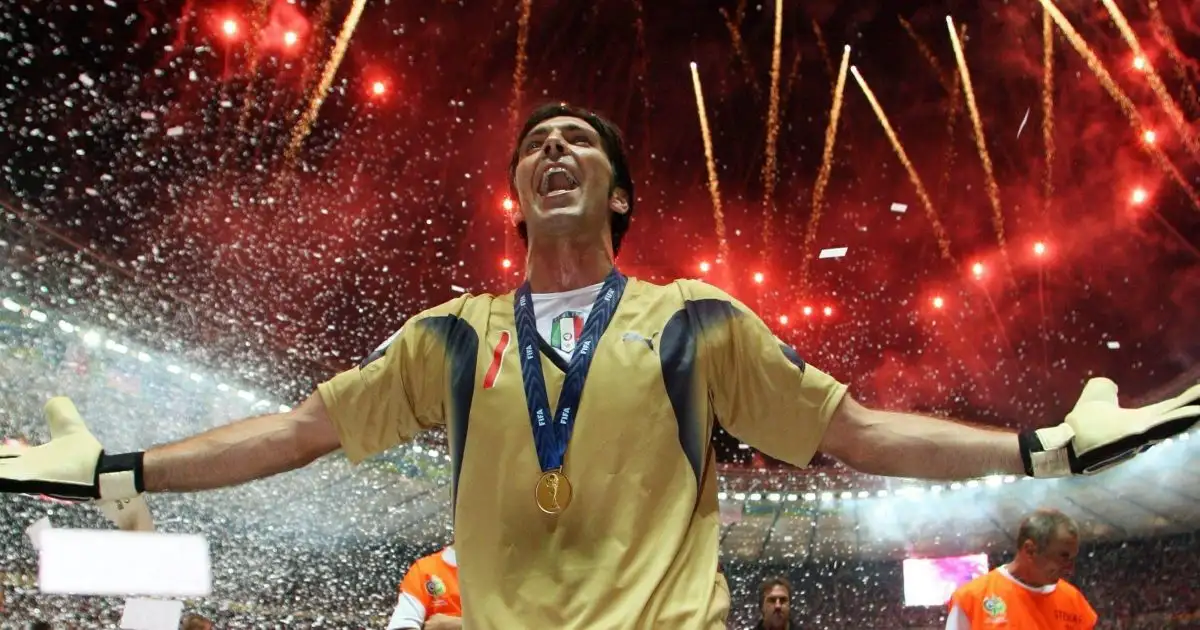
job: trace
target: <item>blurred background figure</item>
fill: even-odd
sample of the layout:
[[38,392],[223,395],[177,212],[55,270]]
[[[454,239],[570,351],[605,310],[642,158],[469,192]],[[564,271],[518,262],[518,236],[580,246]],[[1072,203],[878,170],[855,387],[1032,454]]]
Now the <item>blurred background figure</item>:
[[462,613],[455,549],[451,545],[435,553],[421,558],[414,562],[401,583],[398,601],[394,612],[387,626],[387,630],[460,630],[462,626],[460,617]]
[[987,627],[1036,628],[1044,630],[1091,630],[1097,622],[1097,615],[1081,592],[1065,580],[1073,573],[1080,546],[1078,526],[1071,518],[1056,510],[1042,509],[1022,520],[1017,538],[1017,552],[1012,561],[964,585],[953,594],[946,630],[968,630]]
[[762,618],[755,628],[759,630],[791,630],[791,608],[792,584],[784,577],[772,577],[762,583],[759,590],[761,605]]

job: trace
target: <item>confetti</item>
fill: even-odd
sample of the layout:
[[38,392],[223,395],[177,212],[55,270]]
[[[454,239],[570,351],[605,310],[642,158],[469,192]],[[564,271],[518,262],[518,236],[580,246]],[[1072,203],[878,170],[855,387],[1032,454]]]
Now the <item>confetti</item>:
[[819,254],[819,259],[836,258],[845,257],[848,247],[840,247],[838,248],[832,248],[822,249]]
[[907,204],[895,202],[890,205],[890,210],[895,213],[905,213],[907,209]]

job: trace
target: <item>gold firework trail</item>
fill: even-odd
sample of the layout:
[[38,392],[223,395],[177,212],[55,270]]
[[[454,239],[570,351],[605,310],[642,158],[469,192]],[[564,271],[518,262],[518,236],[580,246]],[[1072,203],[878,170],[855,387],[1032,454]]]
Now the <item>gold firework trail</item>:
[[1166,87],[1153,66],[1124,15],[1112,0],[1102,0],[1113,21],[1134,54],[1145,60],[1145,67],[1142,71],[1146,76],[1152,90],[1159,100],[1175,127],[1183,144],[1194,160],[1200,160],[1200,147],[1192,133],[1190,127],[1178,105],[1168,92]]
[[947,92],[952,92],[952,80],[948,79],[946,73],[928,45],[916,32],[912,26],[904,17],[900,16],[899,21],[906,32],[916,45],[920,54],[932,68],[938,81]]
[[1200,100],[1193,85],[1192,71],[1196,71],[1196,63],[1189,59],[1185,59],[1179,50],[1172,31],[1165,21],[1159,9],[1157,0],[1149,0],[1151,23],[1174,65],[1174,69],[1181,85],[1181,91],[1184,101],[1188,106],[1191,116],[1200,116]]
[[713,214],[716,234],[718,241],[718,253],[719,263],[723,269],[728,269],[729,262],[729,250],[726,234],[717,173],[710,132],[700,79],[698,72],[697,65],[693,62],[690,67],[705,154],[709,191],[713,207]]
[[1054,192],[1053,179],[1053,167],[1056,149],[1053,124],[1054,104],[1054,27],[1051,15],[1048,11],[1043,11],[1043,65],[1042,98],[1042,132],[1045,155],[1045,167],[1043,185],[1043,208],[1047,216],[1051,206]]
[[513,92],[510,107],[510,115],[509,126],[511,131],[516,131],[516,126],[522,105],[527,61],[527,48],[532,7],[532,0],[520,0],[519,10],[517,47],[513,80]]
[[303,140],[308,136],[335,77],[366,4],[366,0],[354,0],[337,38],[316,89],[303,116],[295,127],[285,157],[287,164],[294,164]]
[[745,73],[749,79],[753,92],[756,97],[761,97],[761,87],[757,79],[756,72],[750,59],[745,49],[744,41],[740,32],[740,21],[736,24],[725,9],[721,8],[719,11],[730,34],[731,39],[735,54],[742,65]]
[[[1082,58],[1101,84],[1126,115],[1136,133],[1141,134],[1147,127],[1132,101],[1116,84],[1100,60],[1051,0],[1039,0],[1043,7],[1051,16],[1067,40]],[[1138,144],[1147,152],[1161,169],[1172,178],[1185,193],[1196,209],[1200,209],[1200,196],[1177,168],[1158,147],[1157,143],[1139,142]]]
[[942,257],[953,264],[957,264],[949,248],[949,241],[947,235],[933,206],[926,189],[876,97],[855,66],[851,66],[850,71],[860,86],[882,126],[897,156],[903,165],[930,221]]
[[774,201],[773,197],[776,181],[776,147],[779,128],[779,83],[781,60],[783,0],[775,0],[775,13],[774,34],[767,123],[767,130],[764,165],[762,174],[764,187],[762,237],[764,254],[769,251],[772,237],[772,228]]
[[995,178],[993,166],[987,146],[968,67],[966,62],[964,53],[951,17],[947,15],[946,22],[956,58],[969,113],[973,126],[977,149],[984,169],[986,189],[993,212],[993,225],[998,241],[1001,254],[1005,261],[1006,266],[1010,265],[1008,258],[1004,228],[1004,218],[999,196],[999,189]]
[[850,46],[845,46],[839,68],[834,89],[830,117],[826,130],[822,161],[814,188],[811,211],[805,236],[801,267],[801,287],[807,287],[807,274],[811,258],[810,253],[815,238],[823,207],[824,194],[828,184],[832,167],[832,161],[843,100],[845,82],[849,64]]

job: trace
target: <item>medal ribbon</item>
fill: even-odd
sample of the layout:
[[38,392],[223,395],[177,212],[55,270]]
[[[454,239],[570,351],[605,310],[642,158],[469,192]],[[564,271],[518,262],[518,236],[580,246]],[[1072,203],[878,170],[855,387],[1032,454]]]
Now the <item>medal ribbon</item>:
[[525,282],[515,293],[514,311],[525,395],[539,464],[543,472],[561,468],[572,433],[585,383],[598,344],[614,315],[628,280],[614,267],[606,278],[594,303],[570,361],[556,410],[551,412],[538,345],[539,336],[529,283]]

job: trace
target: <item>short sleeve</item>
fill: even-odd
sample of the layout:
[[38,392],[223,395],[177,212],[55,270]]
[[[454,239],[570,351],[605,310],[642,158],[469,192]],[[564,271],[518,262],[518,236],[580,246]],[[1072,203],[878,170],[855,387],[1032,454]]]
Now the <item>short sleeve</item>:
[[415,629],[422,628],[426,620],[428,612],[432,605],[430,597],[424,586],[426,579],[418,561],[414,563],[406,574],[400,585],[397,605],[388,624],[388,630]]
[[410,439],[419,431],[444,423],[444,403],[446,395],[446,351],[444,338],[433,324],[441,318],[452,317],[460,310],[463,297],[413,317],[396,333],[364,360],[360,366],[341,373],[317,387],[338,432],[342,447],[349,459],[355,463]]
[[709,392],[717,419],[730,434],[773,457],[797,466],[805,466],[815,453],[831,419],[847,390],[845,385],[806,362],[790,347],[780,341],[757,315],[723,292],[706,284],[692,281],[686,283],[686,308],[694,321],[699,321],[701,344],[708,375]]

